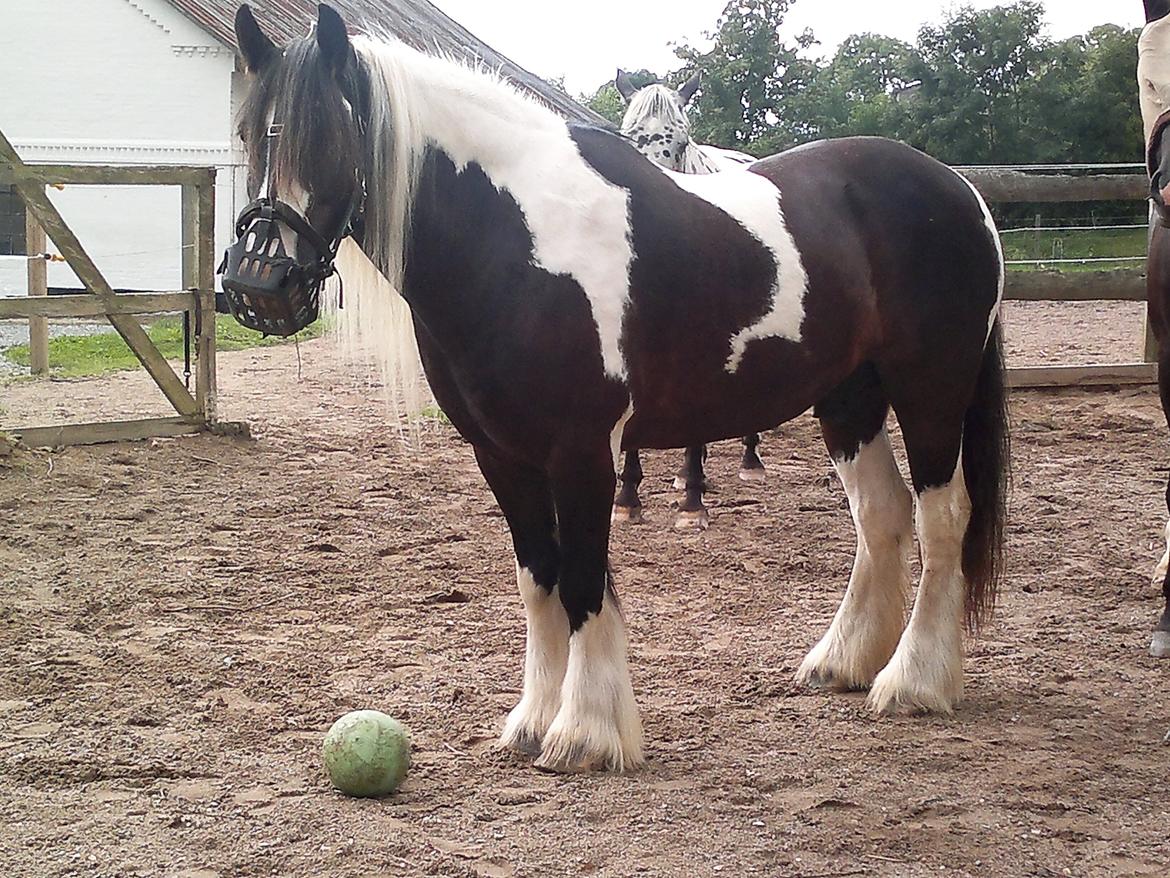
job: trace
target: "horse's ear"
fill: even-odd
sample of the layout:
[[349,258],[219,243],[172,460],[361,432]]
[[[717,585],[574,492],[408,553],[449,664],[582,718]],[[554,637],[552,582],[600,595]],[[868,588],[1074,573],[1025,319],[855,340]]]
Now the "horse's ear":
[[254,16],[250,6],[244,4],[238,10],[235,17],[235,31],[240,54],[248,71],[254,73],[260,72],[279,52],[277,46],[261,29]]
[[623,100],[628,103],[638,90],[626,72],[619,68],[615,79],[615,86]]
[[346,26],[339,13],[329,5],[322,3],[318,7],[318,21],[316,31],[316,36],[321,55],[326,64],[335,72],[343,69],[350,58],[351,47]]
[[679,95],[684,106],[688,105],[701,86],[701,72],[696,72],[679,90]]
[[1170,14],[1170,0],[1144,0],[1144,3],[1147,23],[1158,20],[1165,17]]

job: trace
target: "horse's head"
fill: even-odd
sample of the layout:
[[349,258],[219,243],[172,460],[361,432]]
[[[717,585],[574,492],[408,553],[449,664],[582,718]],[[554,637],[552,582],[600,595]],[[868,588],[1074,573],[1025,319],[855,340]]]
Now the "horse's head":
[[614,85],[628,105],[621,126],[621,133],[631,140],[642,153],[653,161],[672,170],[680,171],[684,170],[684,157],[691,140],[686,107],[702,84],[698,72],[678,90],[663,84],[653,84],[640,89],[636,88],[627,73],[619,69]]
[[369,85],[341,18],[332,8],[322,4],[314,33],[280,48],[261,30],[247,4],[236,15],[236,31],[242,59],[251,78],[249,94],[241,112],[239,132],[247,154],[249,204],[237,219],[237,241],[225,256],[223,288],[234,315],[244,325],[271,334],[288,336],[317,319],[321,287],[333,272],[338,245],[360,225],[365,188],[366,165],[363,135],[369,116]]

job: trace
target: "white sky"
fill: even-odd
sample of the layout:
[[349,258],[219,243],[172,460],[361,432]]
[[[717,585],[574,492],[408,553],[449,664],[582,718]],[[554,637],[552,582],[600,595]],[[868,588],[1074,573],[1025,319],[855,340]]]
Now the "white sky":
[[[648,68],[663,73],[679,65],[668,45],[672,42],[696,42],[712,27],[727,0],[591,0],[585,3],[562,0],[433,0],[446,13],[490,45],[543,78],[564,75],[571,94],[591,92],[620,67],[628,69]],[[811,51],[815,55],[828,55],[850,34],[869,32],[886,34],[913,42],[922,23],[938,23],[944,10],[961,4],[935,0],[796,0],[785,25],[789,35],[809,26],[822,44]],[[1103,3],[1099,0],[1047,0],[1048,35],[1058,38],[1081,33],[1102,22],[1137,27],[1145,23],[1141,4],[1134,0]],[[970,0],[970,4],[981,9],[1003,4],[1004,0]]]

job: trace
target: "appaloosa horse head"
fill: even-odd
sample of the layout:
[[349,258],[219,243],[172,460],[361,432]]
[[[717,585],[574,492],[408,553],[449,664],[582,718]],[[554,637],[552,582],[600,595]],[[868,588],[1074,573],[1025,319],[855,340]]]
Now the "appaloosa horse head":
[[[868,688],[872,708],[951,711],[963,695],[963,631],[990,613],[999,576],[1008,462],[1002,338],[998,325],[1005,267],[992,218],[979,194],[956,172],[910,147],[874,137],[825,142],[760,161],[746,171],[702,176],[663,173],[614,131],[572,125],[496,78],[383,38],[350,37],[338,13],[322,5],[314,34],[277,49],[243,7],[236,33],[251,81],[242,127],[258,212],[246,210],[226,269],[242,299],[262,295],[278,320],[299,322],[295,304],[326,270],[337,236],[353,236],[393,289],[347,286],[345,308],[363,316],[373,299],[399,296],[436,400],[471,447],[511,531],[528,637],[522,696],[504,726],[502,741],[552,770],[629,769],[643,763],[642,732],[627,663],[627,635],[607,557],[616,457],[623,448],[674,448],[741,436],[815,410],[861,534],[848,588],[836,618],[802,664],[799,677],[838,688]],[[901,477],[885,429],[892,408],[908,452],[911,487]],[[914,611],[905,618],[915,528],[922,561]],[[364,325],[371,348],[392,357],[393,337],[378,321]],[[784,589],[760,590],[778,605]]]

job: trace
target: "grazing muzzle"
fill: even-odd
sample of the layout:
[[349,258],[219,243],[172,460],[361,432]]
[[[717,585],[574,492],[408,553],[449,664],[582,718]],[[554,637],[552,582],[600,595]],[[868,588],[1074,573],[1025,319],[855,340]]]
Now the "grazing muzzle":
[[[342,240],[352,234],[360,239],[365,187],[359,170],[351,200],[332,236],[327,238],[316,230],[297,209],[277,198],[265,195],[245,207],[236,221],[237,242],[227,250],[219,270],[226,301],[235,319],[244,326],[267,335],[288,337],[311,325],[319,317],[321,292],[327,279],[336,273],[335,259]],[[282,225],[297,235],[297,259],[287,253],[281,233]],[[271,168],[273,141],[282,134],[283,125],[272,124],[267,133],[269,164]]]
[[[319,317],[320,293],[326,280],[337,272],[334,263],[342,235],[332,242],[325,239],[292,207],[274,198],[261,198],[246,207],[238,218],[236,226],[237,242],[227,251],[221,268],[225,297],[233,315],[242,325],[269,335],[287,337],[309,326]],[[281,234],[282,224],[297,235],[299,260],[287,254]]]

